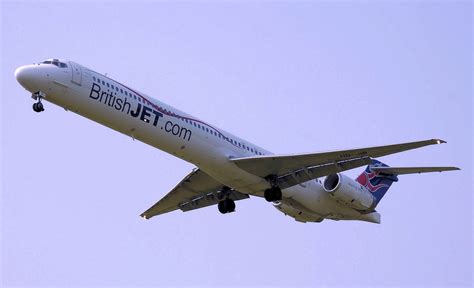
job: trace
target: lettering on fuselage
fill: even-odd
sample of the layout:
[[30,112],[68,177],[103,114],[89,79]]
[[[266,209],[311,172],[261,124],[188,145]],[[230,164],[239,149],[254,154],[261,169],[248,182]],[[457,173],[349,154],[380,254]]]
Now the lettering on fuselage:
[[163,113],[140,103],[136,103],[136,107],[133,107],[134,103],[129,101],[126,97],[122,98],[118,96],[116,92],[108,90],[104,92],[100,85],[93,83],[91,89],[89,97],[103,104],[113,108],[134,118],[138,118],[142,121],[159,128],[164,131],[185,140],[190,141],[192,135],[192,131],[182,126],[171,121],[163,121]]

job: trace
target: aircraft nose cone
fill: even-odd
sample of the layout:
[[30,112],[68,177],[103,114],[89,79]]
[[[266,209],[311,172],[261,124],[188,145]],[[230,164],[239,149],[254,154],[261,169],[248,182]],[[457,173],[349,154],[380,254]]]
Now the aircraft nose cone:
[[32,85],[34,84],[36,76],[34,72],[35,69],[32,66],[28,65],[26,66],[22,66],[16,69],[15,72],[15,76],[17,80],[25,89],[29,90],[33,89]]

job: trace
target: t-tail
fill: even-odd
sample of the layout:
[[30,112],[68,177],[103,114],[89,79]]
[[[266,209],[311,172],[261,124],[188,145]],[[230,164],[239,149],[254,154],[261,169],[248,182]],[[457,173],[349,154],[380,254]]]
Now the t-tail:
[[398,178],[396,174],[382,173],[377,171],[373,168],[389,167],[389,166],[377,160],[372,159],[372,161],[360,175],[355,180],[362,185],[370,192],[371,192],[376,199],[376,201],[378,204],[390,187],[393,182],[397,182]]
[[459,167],[391,167],[373,158],[372,161],[360,175],[356,179],[357,182],[364,186],[367,190],[371,192],[376,199],[378,204],[393,183],[398,181],[398,175],[407,174],[414,174],[434,172],[439,172],[455,170],[459,170]]

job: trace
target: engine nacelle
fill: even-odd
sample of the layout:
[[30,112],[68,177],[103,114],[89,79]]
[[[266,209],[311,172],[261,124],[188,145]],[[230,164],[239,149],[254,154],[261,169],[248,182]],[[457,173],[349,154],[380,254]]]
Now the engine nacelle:
[[333,198],[342,203],[352,208],[359,210],[367,210],[372,209],[376,206],[377,202],[375,197],[363,186],[356,181],[340,173],[328,175],[324,181],[323,186],[324,190],[330,194]]

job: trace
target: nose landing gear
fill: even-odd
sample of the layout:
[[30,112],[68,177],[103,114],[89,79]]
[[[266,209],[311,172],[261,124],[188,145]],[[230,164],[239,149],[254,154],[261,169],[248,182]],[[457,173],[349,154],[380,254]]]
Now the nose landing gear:
[[34,99],[38,101],[32,105],[34,111],[39,113],[40,112],[44,111],[44,108],[42,103],[41,102],[42,98],[46,95],[42,92],[41,91],[34,93],[32,96],[33,100]]
[[39,113],[40,112],[44,111],[44,109],[43,105],[39,100],[38,102],[33,104],[33,106],[32,106],[34,111]]

